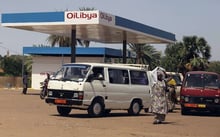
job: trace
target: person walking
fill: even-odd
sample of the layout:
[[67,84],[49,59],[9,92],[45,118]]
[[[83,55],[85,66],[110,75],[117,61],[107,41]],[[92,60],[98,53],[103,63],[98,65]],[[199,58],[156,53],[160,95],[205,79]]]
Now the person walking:
[[149,112],[153,113],[155,117],[154,118],[153,124],[161,124],[164,120],[165,122],[165,118],[168,111],[168,107],[166,93],[166,84],[164,79],[165,77],[165,75],[163,71],[157,70],[156,76],[157,74],[157,79],[152,86],[151,103],[151,105],[149,109]]
[[28,73],[26,71],[23,76],[23,92],[21,93],[26,94],[27,93],[28,81]]

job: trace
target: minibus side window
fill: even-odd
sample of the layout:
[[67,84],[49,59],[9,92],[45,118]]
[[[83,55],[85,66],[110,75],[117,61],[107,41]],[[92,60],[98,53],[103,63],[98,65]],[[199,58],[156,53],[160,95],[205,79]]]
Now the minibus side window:
[[126,70],[114,69],[110,69],[108,70],[109,76],[109,82],[113,84],[129,84],[129,82],[128,71]]
[[104,68],[102,67],[93,67],[91,73],[88,77],[87,82],[90,82],[94,80],[105,80],[104,72]]
[[149,83],[146,72],[144,71],[136,71],[132,70],[131,72],[130,70],[131,78],[131,84],[146,85],[150,84]]
[[[100,75],[104,76],[102,77],[105,78],[104,73],[104,68],[102,67],[95,67],[92,69],[94,77],[96,78],[100,77],[98,76]],[[103,79],[103,80],[104,80],[105,79]]]

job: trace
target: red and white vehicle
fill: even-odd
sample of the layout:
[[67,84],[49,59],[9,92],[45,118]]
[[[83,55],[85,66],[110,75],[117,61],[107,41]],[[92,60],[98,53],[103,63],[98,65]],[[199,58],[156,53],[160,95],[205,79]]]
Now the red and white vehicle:
[[186,73],[181,89],[180,94],[181,114],[184,115],[188,114],[188,112],[192,110],[201,111],[207,110],[213,112],[220,112],[220,75],[216,73],[212,72],[200,71],[192,71],[187,73]]

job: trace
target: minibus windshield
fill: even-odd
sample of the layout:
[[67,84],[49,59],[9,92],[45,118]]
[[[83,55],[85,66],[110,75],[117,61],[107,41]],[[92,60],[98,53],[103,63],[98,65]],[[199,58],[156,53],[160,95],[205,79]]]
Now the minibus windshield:
[[65,81],[73,81],[80,82],[85,80],[83,79],[85,79],[90,68],[90,66],[89,65],[75,64],[71,64],[67,65],[63,65],[63,67],[59,70],[58,70],[56,74],[55,74],[53,79]]

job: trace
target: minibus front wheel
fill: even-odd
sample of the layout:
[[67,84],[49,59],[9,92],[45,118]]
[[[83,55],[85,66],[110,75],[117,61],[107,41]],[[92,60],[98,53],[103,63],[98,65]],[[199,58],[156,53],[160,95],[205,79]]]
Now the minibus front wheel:
[[71,109],[72,108],[68,107],[57,106],[57,110],[60,115],[63,116],[68,116],[71,111]]
[[140,112],[142,108],[141,101],[139,100],[133,100],[131,104],[129,110],[128,108],[128,113],[131,115],[139,115]]
[[104,111],[104,104],[102,100],[100,99],[95,99],[89,107],[88,110],[88,114],[93,117],[99,117],[103,115]]

